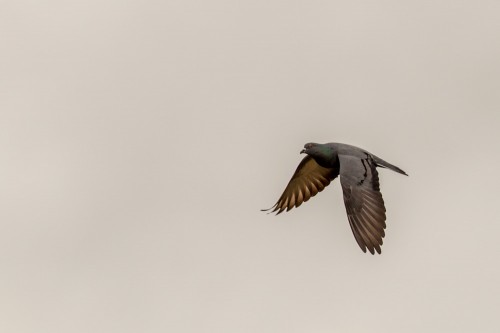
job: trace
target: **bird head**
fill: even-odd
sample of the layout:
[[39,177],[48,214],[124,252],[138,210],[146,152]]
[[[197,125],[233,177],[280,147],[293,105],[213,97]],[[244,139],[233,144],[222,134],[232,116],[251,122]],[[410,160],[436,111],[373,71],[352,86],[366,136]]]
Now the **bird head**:
[[333,167],[336,162],[337,158],[331,146],[327,144],[312,143],[308,143],[304,145],[304,149],[300,153],[304,153],[308,155],[314,159],[320,166],[327,167]]
[[317,149],[318,144],[316,143],[308,143],[304,145],[304,149],[301,150],[300,154],[304,154],[303,153],[310,155],[314,155],[314,154]]

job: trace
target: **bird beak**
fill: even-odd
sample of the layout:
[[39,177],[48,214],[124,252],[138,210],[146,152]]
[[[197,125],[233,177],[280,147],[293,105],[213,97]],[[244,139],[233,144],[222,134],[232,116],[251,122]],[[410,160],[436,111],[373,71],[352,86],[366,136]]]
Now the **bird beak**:
[[306,153],[306,149],[304,149],[300,151],[300,154]]

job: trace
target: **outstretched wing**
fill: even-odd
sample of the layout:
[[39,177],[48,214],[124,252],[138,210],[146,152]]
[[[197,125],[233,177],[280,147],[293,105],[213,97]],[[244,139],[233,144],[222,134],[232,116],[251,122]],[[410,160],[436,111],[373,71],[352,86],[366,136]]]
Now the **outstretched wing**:
[[321,167],[311,156],[306,156],[300,163],[295,172],[281,196],[274,206],[263,211],[273,210],[271,212],[277,211],[276,215],[279,214],[285,210],[288,211],[294,207],[299,207],[302,203],[307,201],[330,184],[330,182],[338,176],[338,169]]
[[366,154],[364,158],[345,155],[339,155],[340,167],[340,180],[343,191],[344,201],[349,222],[355,238],[362,251],[365,253],[367,248],[372,255],[375,251],[380,254],[386,227],[385,221],[386,219],[384,202],[380,191],[378,174],[376,170],[376,166],[370,155]]

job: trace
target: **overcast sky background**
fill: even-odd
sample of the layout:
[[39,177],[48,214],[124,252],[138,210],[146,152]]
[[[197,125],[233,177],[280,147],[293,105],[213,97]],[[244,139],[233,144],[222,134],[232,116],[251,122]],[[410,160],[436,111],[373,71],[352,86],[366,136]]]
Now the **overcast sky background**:
[[[264,332],[499,332],[500,294],[499,146],[500,142],[500,1],[435,1],[337,1],[231,0],[165,1],[0,1],[0,332]],[[387,207],[387,227],[382,256],[361,253],[349,228],[338,180],[302,207],[276,217],[258,211],[275,203],[301,159],[298,151],[309,141],[350,143],[364,148],[409,172],[410,178],[380,169],[381,187]]]

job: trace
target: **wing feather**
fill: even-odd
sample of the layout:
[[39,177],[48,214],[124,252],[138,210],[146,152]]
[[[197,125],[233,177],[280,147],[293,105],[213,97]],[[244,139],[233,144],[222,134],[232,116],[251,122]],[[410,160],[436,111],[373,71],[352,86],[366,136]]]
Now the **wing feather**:
[[311,156],[306,156],[302,160],[282,194],[274,206],[263,211],[277,212],[276,214],[282,213],[285,209],[288,211],[295,207],[299,207],[302,203],[307,201],[325,188],[333,180],[338,176],[339,172],[338,168],[327,168],[320,166]]
[[343,191],[344,201],[351,229],[358,244],[364,253],[367,249],[372,255],[376,252],[380,254],[386,227],[385,221],[386,219],[384,202],[380,190],[378,174],[376,170],[376,165],[369,154],[363,158],[345,155],[339,155],[340,167],[340,179]]

